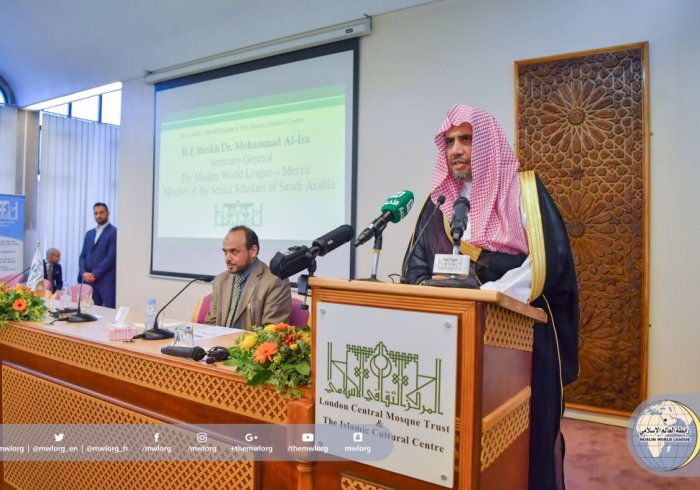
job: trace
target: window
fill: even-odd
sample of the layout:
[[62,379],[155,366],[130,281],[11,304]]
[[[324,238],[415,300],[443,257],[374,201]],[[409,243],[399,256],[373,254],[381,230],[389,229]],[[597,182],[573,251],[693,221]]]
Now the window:
[[39,103],[26,107],[27,110],[38,110],[67,117],[99,122],[119,126],[121,118],[121,83],[118,82]]
[[85,99],[77,100],[71,103],[70,117],[99,122],[99,96],[93,96]]
[[64,104],[50,108],[45,109],[45,111],[51,113],[66,116],[70,115],[69,114],[69,104]]
[[110,92],[102,95],[101,114],[101,122],[116,125],[120,125],[121,113],[121,90]]

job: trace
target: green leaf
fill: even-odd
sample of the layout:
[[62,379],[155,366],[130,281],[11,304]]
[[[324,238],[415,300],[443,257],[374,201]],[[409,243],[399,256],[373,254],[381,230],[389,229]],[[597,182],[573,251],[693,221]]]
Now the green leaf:
[[271,371],[264,370],[259,372],[250,379],[246,384],[248,385],[255,386],[266,382],[272,375]]
[[295,364],[285,363],[280,366],[282,370],[286,372],[293,371],[295,370]]
[[310,364],[306,361],[302,361],[294,365],[296,371],[302,375],[306,376],[310,375]]

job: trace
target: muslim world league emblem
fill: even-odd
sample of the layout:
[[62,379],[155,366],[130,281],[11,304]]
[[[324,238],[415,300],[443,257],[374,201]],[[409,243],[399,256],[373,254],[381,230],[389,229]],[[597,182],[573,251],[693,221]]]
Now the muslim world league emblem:
[[700,422],[697,415],[687,406],[680,402],[669,400],[659,400],[643,405],[635,412],[628,428],[628,443],[633,454],[642,466],[656,472],[670,472],[688,464],[696,457],[700,448],[698,436],[698,429]]

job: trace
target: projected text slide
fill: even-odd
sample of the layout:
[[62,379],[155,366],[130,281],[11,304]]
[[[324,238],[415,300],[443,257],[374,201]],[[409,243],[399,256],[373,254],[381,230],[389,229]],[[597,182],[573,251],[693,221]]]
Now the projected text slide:
[[344,85],[335,85],[287,94],[273,96],[169,115],[161,124],[160,149],[160,164],[157,186],[160,213],[157,224],[157,235],[161,238],[195,237],[220,239],[231,226],[242,224],[250,226],[267,239],[272,240],[299,237],[299,221],[290,218],[296,210],[314,210],[313,220],[304,220],[304,238],[312,238],[344,222],[346,137],[346,103]]

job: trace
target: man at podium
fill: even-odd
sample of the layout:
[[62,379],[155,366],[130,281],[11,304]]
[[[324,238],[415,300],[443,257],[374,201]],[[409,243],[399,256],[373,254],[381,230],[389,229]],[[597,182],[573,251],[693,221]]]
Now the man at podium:
[[[538,490],[564,488],[563,467],[564,443],[560,430],[560,423],[563,412],[563,387],[578,376],[578,290],[572,255],[564,222],[550,195],[534,172],[518,172],[519,164],[500,125],[492,115],[480,109],[463,105],[457,105],[450,109],[434,140],[438,148],[432,190],[421,211],[404,261],[406,281],[417,285],[434,278],[432,271],[435,254],[450,254],[453,246],[450,228],[455,200],[461,196],[471,200],[467,224],[459,251],[472,258],[474,275],[481,289],[497,290],[544,310],[548,316],[548,324],[535,324],[532,363],[532,380],[529,488]],[[438,206],[438,199],[443,196],[445,204]]]

